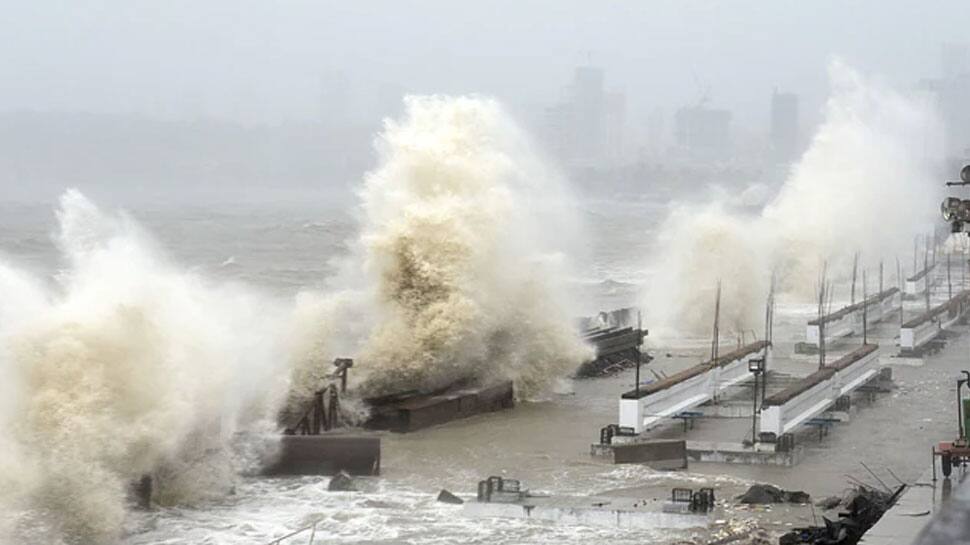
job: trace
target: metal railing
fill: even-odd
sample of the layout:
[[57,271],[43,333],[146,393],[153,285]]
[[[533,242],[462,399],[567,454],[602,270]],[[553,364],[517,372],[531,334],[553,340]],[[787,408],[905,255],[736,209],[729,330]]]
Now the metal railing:
[[321,519],[308,526],[301,528],[267,543],[266,545],[292,545],[289,543],[284,543],[290,540],[308,532],[310,533],[309,540],[305,545],[313,545],[317,527],[322,521]]

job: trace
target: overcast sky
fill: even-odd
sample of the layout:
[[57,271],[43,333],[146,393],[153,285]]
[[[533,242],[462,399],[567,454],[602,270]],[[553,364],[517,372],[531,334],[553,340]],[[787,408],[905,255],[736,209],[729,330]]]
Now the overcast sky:
[[381,109],[400,91],[492,94],[506,101],[517,111],[534,110],[557,100],[575,65],[588,61],[606,68],[607,86],[626,93],[633,121],[656,107],[668,112],[698,99],[703,88],[710,87],[711,104],[732,109],[740,126],[764,124],[772,87],[801,94],[807,110],[816,109],[826,92],[825,65],[834,54],[867,73],[877,73],[903,88],[939,72],[941,43],[969,40],[970,0],[928,2],[879,0],[863,1],[590,1],[341,1],[159,0],[5,1],[0,36],[0,110],[25,109],[140,113],[162,117],[191,117],[201,114],[255,123],[319,117],[327,78],[342,80],[350,95],[381,95],[385,101],[358,100],[359,108]]

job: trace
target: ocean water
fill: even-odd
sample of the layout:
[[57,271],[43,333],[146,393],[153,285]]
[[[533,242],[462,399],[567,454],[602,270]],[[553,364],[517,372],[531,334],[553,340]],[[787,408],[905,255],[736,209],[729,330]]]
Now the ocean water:
[[[326,492],[327,478],[275,479],[241,475],[232,494],[217,502],[128,514],[125,543],[261,543],[320,519],[318,535],[325,542],[372,543],[482,541],[511,543],[569,541],[622,537],[620,531],[601,528],[571,528],[511,521],[473,521],[457,516],[454,507],[435,503],[433,492],[445,487],[458,493],[473,493],[478,479],[495,473],[523,479],[532,489],[578,493],[615,488],[619,482],[615,468],[592,463],[584,453],[601,425],[612,418],[614,390],[622,386],[613,381],[580,383],[566,394],[526,403],[511,412],[485,416],[406,436],[388,435],[384,441],[383,476],[366,480],[365,491],[351,494]],[[287,305],[300,290],[324,289],[358,231],[357,213],[353,208],[291,205],[134,206],[125,210],[177,266],[220,282],[238,283]],[[587,305],[578,314],[634,303],[644,250],[651,240],[645,234],[655,222],[656,206],[611,203],[601,211],[591,207],[583,212],[592,228],[586,259],[571,282]],[[52,204],[0,204],[0,251],[6,261],[51,284],[66,264],[53,239],[57,221]],[[63,537],[45,525],[43,513],[30,513],[20,525],[28,530],[17,538],[26,542],[55,542]],[[661,539],[663,532],[634,532],[622,538],[635,542]],[[588,433],[558,437],[560,431],[571,429],[580,419]],[[643,469],[644,484],[667,478]],[[609,234],[622,227],[622,242],[616,245]],[[621,207],[629,217],[620,222],[614,208]],[[539,445],[556,445],[552,450]]]
[[[130,512],[126,518],[124,544],[261,544],[318,521],[316,537],[318,543],[581,543],[607,540],[613,543],[676,543],[705,538],[705,533],[632,530],[499,519],[466,519],[457,507],[434,502],[440,488],[471,496],[478,480],[494,474],[519,479],[533,491],[564,494],[616,493],[620,490],[647,498],[666,497],[671,487],[713,485],[722,500],[742,492],[750,481],[768,481],[820,495],[839,494],[846,486],[846,473],[864,478],[859,460],[912,481],[929,467],[929,444],[953,434],[952,378],[963,366],[969,348],[965,337],[955,337],[946,350],[917,366],[894,367],[899,389],[858,408],[849,429],[838,429],[822,442],[807,438],[808,459],[796,469],[697,465],[685,473],[665,473],[638,466],[612,466],[593,459],[587,454],[601,427],[616,420],[616,394],[632,386],[632,373],[564,385],[559,393],[521,403],[514,410],[477,417],[406,435],[386,434],[381,477],[361,479],[362,492],[328,493],[326,477],[278,478],[239,476],[230,495],[192,505]],[[211,205],[188,207],[133,207],[129,211],[179,265],[217,279],[238,282],[285,302],[302,289],[324,287],[358,228],[353,209],[307,205],[274,206]],[[664,206],[653,203],[599,201],[582,210],[589,234],[588,246],[573,285],[585,294],[586,312],[636,304],[640,287],[651,280],[652,270],[645,258],[652,249],[652,235],[664,213]],[[0,251],[8,260],[50,279],[63,265],[49,237],[55,222],[50,205],[0,205]],[[658,360],[651,367],[669,372],[704,358],[706,340],[694,338],[663,346],[650,346]],[[753,520],[777,533],[789,525],[811,522],[811,514],[802,509],[777,508],[773,513],[732,512],[726,515],[732,521]],[[785,343],[796,340],[812,305],[792,303],[782,307],[778,336]],[[44,525],[43,513],[32,513],[22,523],[21,543],[56,543],[62,538]],[[736,439],[747,424],[707,420],[694,433]],[[779,366],[791,374],[808,374],[817,364],[810,358],[791,355],[790,348],[779,349]],[[888,346],[892,344],[893,326],[885,323],[872,333]],[[307,543],[305,533],[291,543]],[[664,433],[679,435],[678,426]]]

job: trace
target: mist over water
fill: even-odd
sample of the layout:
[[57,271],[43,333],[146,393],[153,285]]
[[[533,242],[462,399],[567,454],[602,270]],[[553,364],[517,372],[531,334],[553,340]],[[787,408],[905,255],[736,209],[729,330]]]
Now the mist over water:
[[[376,394],[413,389],[429,391],[457,382],[515,379],[520,395],[534,396],[573,371],[591,353],[577,338],[565,285],[570,266],[564,256],[579,234],[571,199],[559,176],[534,153],[530,142],[496,101],[482,97],[407,97],[405,116],[399,121],[387,121],[377,141],[379,167],[367,174],[360,190],[362,231],[341,281],[346,287],[334,294],[303,296],[303,307],[346,320],[349,316],[366,326],[353,331],[328,319],[317,320],[321,328],[308,333],[348,345],[341,335],[357,339],[359,365],[354,371],[360,393]],[[340,354],[316,344],[305,361],[317,366],[324,353],[328,359]]]
[[153,499],[162,504],[191,504],[226,492],[233,485],[235,474],[248,468],[250,448],[241,449],[238,432],[251,431],[254,446],[275,436],[275,409],[287,386],[278,366],[283,361],[278,341],[282,315],[274,303],[242,287],[216,283],[180,269],[168,261],[128,216],[105,214],[74,190],[64,193],[57,214],[59,228],[55,238],[65,266],[50,285],[21,272],[12,264],[0,261],[0,367],[5,395],[0,416],[0,500],[7,517],[0,535],[17,536],[25,513],[40,513],[41,525],[23,531],[80,543],[109,543],[121,536],[128,484],[146,474],[158,475]]
[[[360,187],[360,233],[327,290],[300,293],[293,307],[240,284],[215,281],[172,263],[127,213],[105,214],[79,192],[71,189],[60,198],[54,241],[63,265],[52,278],[35,276],[6,259],[0,259],[0,466],[1,534],[83,543],[109,543],[119,539],[125,522],[130,484],[145,475],[155,476],[153,501],[161,505],[194,505],[228,493],[239,474],[254,469],[275,443],[278,411],[288,398],[296,402],[320,386],[335,356],[355,356],[354,391],[361,396],[410,389],[432,390],[458,382],[515,380],[520,396],[539,396],[591,354],[577,336],[565,283],[569,269],[565,256],[580,234],[569,194],[558,175],[531,151],[531,144],[495,101],[481,98],[412,97],[403,120],[387,122],[377,142],[381,162]],[[343,405],[351,421],[362,419],[367,410],[350,399]]]
[[[825,106],[823,121],[801,159],[795,164],[779,191],[758,214],[745,216],[728,211],[719,203],[676,203],[661,230],[659,253],[649,257],[657,266],[657,281],[646,290],[646,310],[655,322],[662,325],[657,332],[701,334],[710,331],[717,279],[722,279],[722,328],[760,331],[763,327],[763,307],[772,270],[776,272],[779,290],[792,301],[810,302],[824,261],[828,262],[829,277],[838,280],[850,274],[853,253],[862,252],[862,266],[875,267],[884,258],[887,271],[894,270],[896,255],[905,263],[914,237],[931,227],[941,195],[942,181],[939,160],[930,150],[940,149],[941,125],[927,97],[900,93],[836,60],[829,67],[831,94]],[[848,294],[835,294],[836,300],[848,299]]]

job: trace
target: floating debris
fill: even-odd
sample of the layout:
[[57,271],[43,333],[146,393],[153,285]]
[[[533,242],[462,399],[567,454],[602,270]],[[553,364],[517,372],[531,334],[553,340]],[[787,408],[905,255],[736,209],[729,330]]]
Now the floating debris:
[[465,503],[462,499],[447,490],[443,489],[439,493],[436,501],[443,503],[459,505]]
[[839,518],[835,521],[823,517],[824,526],[797,528],[779,537],[779,545],[795,545],[803,543],[833,545],[855,545],[862,537],[882,516],[890,508],[905,489],[907,485],[900,485],[893,493],[885,492],[865,486],[859,486],[846,503],[848,511],[839,513]]
[[348,473],[341,471],[332,478],[328,484],[328,491],[357,491],[357,489],[353,478]]
[[759,484],[750,486],[749,490],[742,495],[737,497],[742,504],[761,504],[784,503],[794,503],[803,504],[811,502],[810,495],[802,491],[787,491],[771,485]]

